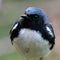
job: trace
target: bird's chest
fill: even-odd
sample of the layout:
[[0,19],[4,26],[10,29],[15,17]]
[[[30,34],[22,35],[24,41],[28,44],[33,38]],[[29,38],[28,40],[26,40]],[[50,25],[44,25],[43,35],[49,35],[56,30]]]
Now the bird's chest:
[[49,42],[46,40],[44,40],[40,33],[36,32],[37,31],[33,31],[26,29],[22,29],[19,34],[18,38],[14,40],[14,43],[13,43],[16,48],[17,49],[19,53],[23,54],[25,56],[30,57],[28,58],[35,57],[42,57],[47,55],[50,51],[49,47],[50,48]]

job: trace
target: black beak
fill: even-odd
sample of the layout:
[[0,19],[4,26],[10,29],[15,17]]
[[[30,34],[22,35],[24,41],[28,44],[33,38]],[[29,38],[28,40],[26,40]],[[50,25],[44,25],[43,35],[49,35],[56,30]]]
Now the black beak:
[[31,17],[30,19],[29,15],[23,14],[24,15],[20,16],[26,20],[30,20],[31,22]]
[[25,18],[26,19],[30,18],[25,14],[24,13],[21,17]]

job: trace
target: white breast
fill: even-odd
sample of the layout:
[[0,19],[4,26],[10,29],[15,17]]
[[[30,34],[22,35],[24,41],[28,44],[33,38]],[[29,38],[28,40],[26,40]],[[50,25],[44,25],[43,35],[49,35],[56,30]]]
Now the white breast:
[[40,33],[32,30],[26,29],[21,29],[21,32],[20,30],[18,38],[15,39],[13,45],[14,43],[14,45],[20,54],[21,54],[29,58],[38,57],[43,57],[47,56],[50,52],[49,48],[50,48],[49,42],[48,41],[43,39]]

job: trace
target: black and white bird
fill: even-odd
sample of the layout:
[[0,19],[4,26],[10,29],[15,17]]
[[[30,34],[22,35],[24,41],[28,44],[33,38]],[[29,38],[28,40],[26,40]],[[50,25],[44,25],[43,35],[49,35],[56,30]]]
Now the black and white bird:
[[18,52],[22,55],[27,59],[30,60],[30,59],[35,60],[42,60],[49,55],[49,54],[52,50],[54,46],[55,42],[55,36],[53,28],[49,21],[48,17],[44,11],[43,9],[35,7],[30,7],[28,8],[27,8],[24,14],[18,19],[17,20],[10,31],[10,37],[12,44],[13,45],[14,45]]

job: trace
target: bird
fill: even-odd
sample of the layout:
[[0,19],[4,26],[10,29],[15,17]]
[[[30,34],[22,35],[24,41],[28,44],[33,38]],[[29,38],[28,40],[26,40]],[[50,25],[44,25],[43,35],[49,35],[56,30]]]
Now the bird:
[[47,57],[51,52],[52,51],[55,44],[55,35],[53,27],[49,20],[48,16],[47,15],[43,9],[41,8],[35,7],[31,6],[33,7],[28,7],[25,11],[16,21],[13,25],[11,29],[10,30],[10,37],[12,45],[15,47],[19,54],[20,54],[28,60],[43,60],[44,58],[48,58]]

